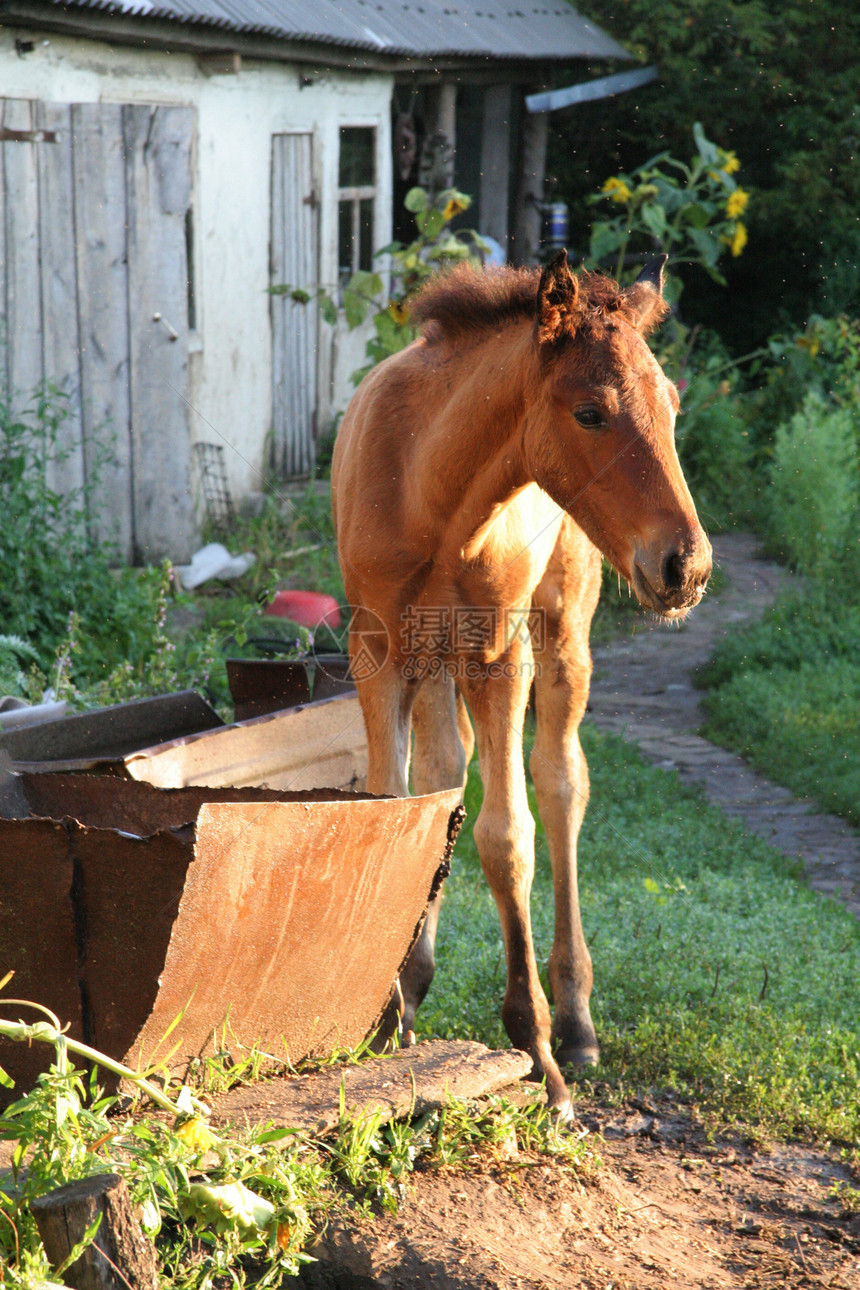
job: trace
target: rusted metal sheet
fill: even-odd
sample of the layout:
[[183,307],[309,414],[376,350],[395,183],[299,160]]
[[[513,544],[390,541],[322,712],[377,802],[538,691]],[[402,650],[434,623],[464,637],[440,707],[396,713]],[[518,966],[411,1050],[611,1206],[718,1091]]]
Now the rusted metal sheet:
[[[73,865],[66,831],[61,823],[49,820],[0,820],[0,978],[10,969],[15,969],[14,986],[6,994],[41,1002],[70,1024],[70,1033],[81,1040],[84,1036],[78,974],[79,950],[72,902]],[[27,1046],[0,1040],[0,1066],[9,1071],[20,1087],[30,1087],[39,1072],[48,1068],[51,1054],[41,1045]],[[34,1012],[24,1018],[29,1022],[39,1018]]]
[[188,785],[227,786],[264,786],[285,791],[324,787],[363,789],[367,770],[367,749],[365,728],[357,696],[337,697],[278,712],[142,750],[125,758],[126,774],[161,788],[179,788]]
[[[367,766],[366,734],[355,691],[224,726],[212,708],[193,691],[120,705],[27,729],[0,734],[0,753],[7,751],[17,772],[106,770],[163,788],[181,788],[189,785],[259,787],[283,790],[301,790],[333,787],[355,792],[364,788]],[[345,684],[332,675],[329,688],[337,689]]]
[[102,762],[119,761],[131,751],[219,727],[224,724],[210,705],[195,690],[133,701],[71,716],[32,727],[6,731],[0,734],[0,750],[5,750],[18,768],[50,765],[51,769],[83,770]]
[[266,659],[226,659],[227,674],[237,722],[285,708],[306,704],[313,697],[314,701],[355,693],[355,686],[349,672],[348,656],[321,654],[306,660]]
[[434,877],[445,852],[451,815],[461,798],[458,790],[419,798],[322,803],[204,804],[198,817],[194,865],[190,867],[168,951],[157,1000],[132,1053],[146,1061],[183,1007],[181,1057],[202,1051],[210,1040],[212,1028],[228,1016],[232,1032],[243,1045],[263,1040],[294,1060],[357,1044],[377,1024],[425,912]]
[[303,661],[274,659],[237,659],[228,658],[226,662],[227,676],[237,721],[243,721],[278,710],[308,703],[311,697],[310,684],[307,668]]
[[[270,1044],[293,1059],[355,1044],[375,1027],[420,924],[441,861],[449,855],[451,822],[461,794],[455,790],[421,798],[383,799],[326,789],[302,792],[200,787],[166,791],[110,775],[28,774],[17,781],[35,818],[0,820],[0,969],[16,969],[15,995],[46,1003],[88,1043],[133,1065],[164,1055],[159,1046],[168,1028],[183,1013],[169,1040],[174,1070],[202,1051],[226,1019],[236,1042]],[[37,1070],[28,1049],[0,1041],[0,1062],[23,1087]]]

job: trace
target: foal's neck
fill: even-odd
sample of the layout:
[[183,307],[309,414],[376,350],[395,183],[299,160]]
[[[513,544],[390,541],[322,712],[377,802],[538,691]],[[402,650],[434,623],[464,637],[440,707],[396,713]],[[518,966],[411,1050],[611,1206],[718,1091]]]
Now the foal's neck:
[[472,548],[510,500],[533,482],[523,453],[523,430],[529,382],[533,374],[532,323],[515,324],[458,348],[458,341],[449,342],[452,351],[440,369],[439,393],[428,411],[427,429],[417,450],[415,483],[450,537],[462,548]]

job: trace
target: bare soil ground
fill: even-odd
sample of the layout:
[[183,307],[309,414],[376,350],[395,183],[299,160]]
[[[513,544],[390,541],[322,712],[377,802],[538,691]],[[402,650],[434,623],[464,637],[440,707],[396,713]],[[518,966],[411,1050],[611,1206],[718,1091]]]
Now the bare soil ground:
[[571,1290],[645,1290],[723,1287],[829,1287],[833,1290],[857,1290],[860,1285],[860,1214],[846,1212],[829,1191],[840,1182],[853,1181],[837,1154],[790,1144],[755,1150],[739,1139],[709,1139],[691,1110],[666,1101],[633,1103],[613,1112],[597,1106],[580,1110],[579,1122],[599,1136],[593,1141],[603,1164],[584,1178],[543,1157],[478,1155],[465,1173],[418,1172],[396,1215],[379,1215],[371,1224],[336,1220],[314,1251],[320,1261],[309,1269],[301,1283],[317,1290],[430,1287],[436,1290]]

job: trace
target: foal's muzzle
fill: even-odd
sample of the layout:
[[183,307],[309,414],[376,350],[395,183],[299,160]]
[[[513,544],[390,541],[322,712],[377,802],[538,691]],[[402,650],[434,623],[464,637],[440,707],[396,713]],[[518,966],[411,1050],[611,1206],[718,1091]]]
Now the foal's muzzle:
[[672,618],[682,617],[699,603],[703,596],[712,568],[712,555],[710,545],[703,536],[701,542],[685,547],[681,544],[658,554],[638,550],[633,565],[633,586],[640,603],[663,617]]

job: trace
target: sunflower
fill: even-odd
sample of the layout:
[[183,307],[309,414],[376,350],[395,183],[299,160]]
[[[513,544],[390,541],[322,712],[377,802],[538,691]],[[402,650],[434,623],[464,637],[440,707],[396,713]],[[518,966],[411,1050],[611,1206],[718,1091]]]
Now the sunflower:
[[468,205],[453,197],[448,199],[442,213],[446,222],[451,220],[468,209]]
[[391,299],[387,307],[388,312],[396,323],[402,325],[406,323],[408,319],[408,311],[403,301]]
[[737,188],[728,198],[726,206],[726,214],[729,219],[736,219],[745,209],[749,200],[749,194],[741,188]]
[[611,177],[606,180],[601,191],[612,200],[621,204],[625,204],[630,198],[632,192],[624,180],[617,177]]

